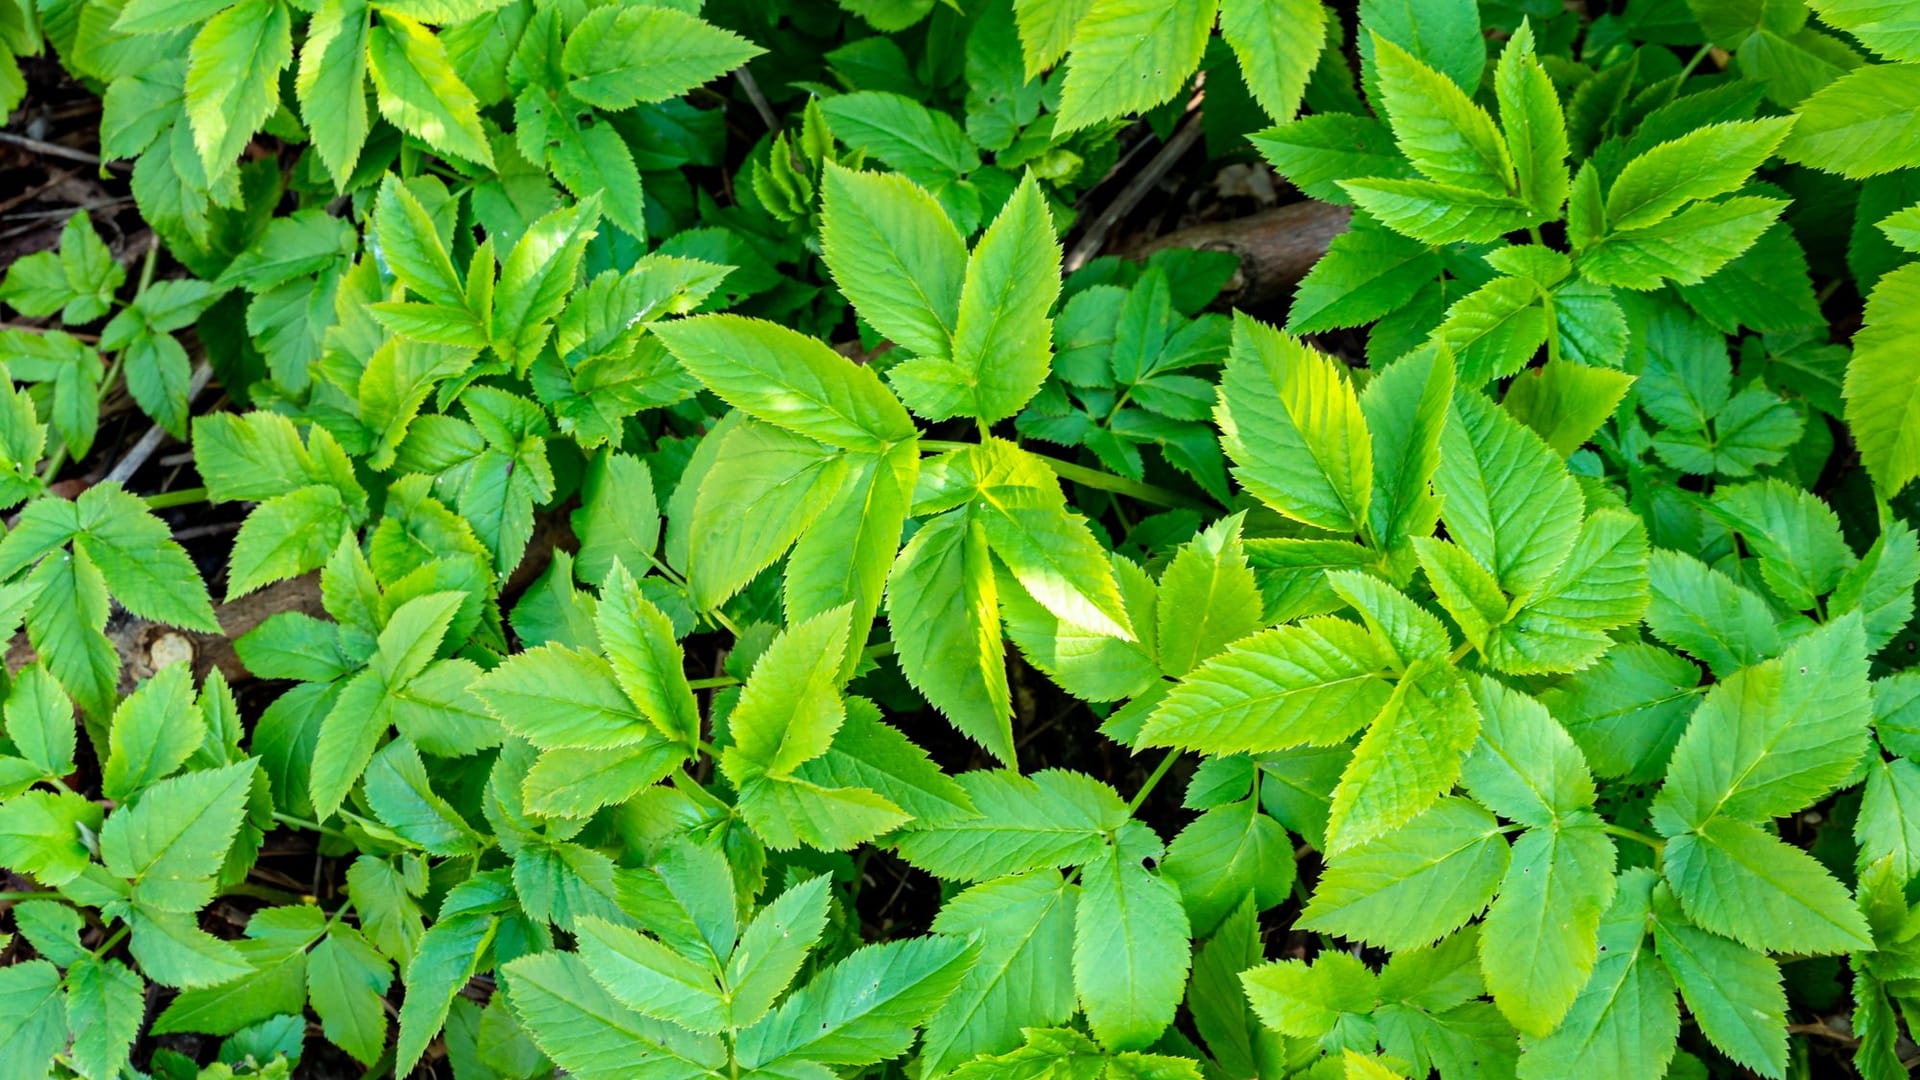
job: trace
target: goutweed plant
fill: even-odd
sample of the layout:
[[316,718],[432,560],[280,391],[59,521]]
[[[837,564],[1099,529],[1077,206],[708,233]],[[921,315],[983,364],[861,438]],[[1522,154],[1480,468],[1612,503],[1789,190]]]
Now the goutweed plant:
[[[1913,663],[1920,367],[1920,5],[1874,0],[1180,0],[0,0],[0,65],[43,51],[103,98],[98,134],[158,243],[130,269],[85,214],[5,272],[0,340],[0,624],[13,634],[0,754],[0,865],[9,872],[0,985],[0,1078],[402,1075],[599,1080],[1579,1078],[1907,1076],[1920,973],[1920,672]],[[1157,134],[1351,209],[1350,223],[1281,310],[1227,311],[1216,297],[1239,267],[1220,251],[1064,260],[1061,241],[1134,172]],[[103,416],[125,401],[189,446],[199,484],[147,495],[111,479]],[[230,645],[237,665],[134,667],[111,630],[132,619],[217,640],[241,597],[283,601]],[[246,505],[215,561],[173,539],[181,505]],[[0,67],[0,104],[16,105],[53,66]],[[196,399],[196,359],[224,392]]]

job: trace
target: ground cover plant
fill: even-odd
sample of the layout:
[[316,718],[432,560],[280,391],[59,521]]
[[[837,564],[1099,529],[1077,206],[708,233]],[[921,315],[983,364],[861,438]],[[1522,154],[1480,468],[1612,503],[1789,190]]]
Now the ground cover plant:
[[0,621],[11,638],[0,723],[0,1079],[263,1076],[779,1080],[1904,1076],[1920,1056],[1920,670],[1914,666],[1920,379],[1920,8],[1888,0],[632,0],[0,0],[1,168]]

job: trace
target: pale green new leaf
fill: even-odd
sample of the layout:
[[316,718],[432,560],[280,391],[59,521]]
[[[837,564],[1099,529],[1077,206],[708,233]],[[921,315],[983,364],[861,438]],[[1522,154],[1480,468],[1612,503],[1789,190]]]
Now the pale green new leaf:
[[787,988],[826,927],[832,877],[823,874],[791,888],[757,914],[744,929],[728,963],[725,978],[728,994],[728,1027],[740,1028],[757,1022]]
[[1457,393],[1441,443],[1440,464],[1433,477],[1434,490],[1443,501],[1442,515],[1451,538],[1491,571],[1505,592],[1525,598],[1549,579],[1571,551],[1581,526],[1583,498],[1559,457],[1531,431],[1477,393]]
[[597,917],[582,917],[577,924],[579,955],[600,985],[620,1003],[648,1017],[704,1033],[717,1033],[727,1028],[727,1002],[716,973],[670,949],[657,940]]
[[839,694],[838,675],[847,629],[847,611],[843,606],[796,625],[777,636],[757,660],[737,703],[728,718],[728,729],[734,744],[721,762],[730,780],[739,785],[762,774],[778,779],[788,776],[802,763],[825,753],[845,717],[845,706]]
[[1495,88],[1503,134],[1516,169],[1519,195],[1534,213],[1544,218],[1557,217],[1571,185],[1566,162],[1569,148],[1566,124],[1555,86],[1535,56],[1533,26],[1525,23],[1508,41],[1495,70]]
[[1480,737],[1462,767],[1462,781],[1477,800],[1506,818],[1531,827],[1544,828],[1569,815],[1593,808],[1597,794],[1582,751],[1540,701],[1482,675],[1467,680],[1481,714]]
[[1222,378],[1217,416],[1223,448],[1235,464],[1234,474],[1256,495],[1279,512],[1318,527],[1348,533],[1364,532],[1373,484],[1373,448],[1356,393],[1334,361],[1281,332],[1242,315],[1235,318],[1232,349]]
[[1202,0],[1173,4],[1139,0],[1093,0],[1074,30],[1056,128],[1063,133],[1083,128],[1104,119],[1144,111],[1173,97],[1199,64],[1215,20],[1216,0]]
[[1295,116],[1326,39],[1327,10],[1318,0],[1220,0],[1220,31],[1239,59],[1242,73],[1256,100],[1276,122],[1286,122]]
[[659,324],[652,330],[682,364],[716,394],[759,420],[831,445],[855,451],[878,452],[917,434],[910,417],[870,368],[852,363],[816,339],[768,322],[732,315],[710,315]]
[[1158,625],[1155,637],[1161,670],[1176,679],[1262,626],[1262,605],[1258,584],[1247,562],[1241,535],[1245,514],[1237,514],[1215,523],[1178,551],[1162,576],[1158,598]]
[[1834,79],[1800,103],[1793,132],[1779,149],[1784,159],[1856,179],[1873,176],[1920,164],[1920,149],[1911,136],[1912,126],[1920,113],[1920,64],[1868,64]]
[[1362,728],[1381,712],[1396,691],[1388,677],[1393,658],[1359,626],[1342,619],[1318,618],[1249,636],[1192,671],[1149,715],[1138,742],[1142,746],[1166,745],[1217,753],[1274,751],[1301,745],[1335,745]]
[[1354,751],[1354,755],[1333,795],[1327,829],[1329,853],[1334,855],[1399,828],[1428,808],[1458,780],[1462,756],[1475,742],[1480,722],[1479,711],[1460,675],[1431,661],[1423,661],[1408,669]]
[[1642,291],[1657,289],[1668,279],[1682,285],[1697,285],[1753,245],[1777,220],[1787,204],[1782,200],[1758,196],[1735,196],[1716,202],[1699,203],[1653,226],[1614,232],[1576,258],[1580,273],[1591,282]]
[[153,784],[144,791],[139,801],[110,815],[99,837],[101,860],[112,873],[135,882],[137,892],[160,894],[212,878],[221,869],[222,861],[240,825],[255,778],[255,762],[246,760],[218,769],[187,774]]
[[682,655],[668,617],[642,595],[641,589],[620,563],[616,563],[596,609],[595,624],[601,645],[623,692],[636,704],[665,739],[692,746],[698,739],[700,724],[698,708],[685,675]]
[[213,16],[195,36],[189,54],[185,91],[185,110],[193,129],[195,146],[207,175],[216,176],[231,169],[234,160],[278,104],[279,74],[292,62],[291,11],[277,0],[246,0]]
[[1450,79],[1420,62],[1401,46],[1376,34],[1372,39],[1379,91],[1397,143],[1416,168],[1437,183],[1489,194],[1510,195],[1514,190],[1513,166],[1505,144],[1491,118]]
[[655,103],[676,97],[744,64],[765,51],[731,32],[671,7],[607,7],[590,13],[570,34],[560,63],[568,79],[567,91],[582,101],[609,110],[622,110],[642,102]]
[[937,201],[903,175],[856,172],[831,163],[823,176],[822,253],[835,282],[869,324],[916,355],[944,359],[952,357],[952,338],[968,264],[965,242]]
[[122,801],[180,768],[200,747],[206,734],[204,722],[193,704],[191,673],[187,664],[174,664],[139,686],[115,711],[109,734],[109,754],[102,773],[102,793],[112,800]]
[[923,525],[901,553],[888,582],[886,607],[903,674],[954,726],[1004,763],[1012,763],[1011,701],[1000,630],[996,582],[984,531],[969,510],[945,514]]
[[1746,183],[1751,173],[1777,149],[1794,124],[1790,117],[1706,125],[1658,145],[1627,163],[1609,189],[1605,208],[1609,226],[1615,230],[1638,229],[1664,221],[1688,202],[1728,194]]
[[841,489],[849,472],[850,456],[774,425],[747,420],[722,433],[718,458],[700,481],[693,508],[692,549],[688,571],[689,597],[702,611],[717,608],[783,554],[826,508]]
[[491,167],[495,161],[479,119],[477,98],[455,73],[442,40],[418,22],[388,10],[369,34],[368,63],[380,113],[398,128],[422,140],[436,150]]

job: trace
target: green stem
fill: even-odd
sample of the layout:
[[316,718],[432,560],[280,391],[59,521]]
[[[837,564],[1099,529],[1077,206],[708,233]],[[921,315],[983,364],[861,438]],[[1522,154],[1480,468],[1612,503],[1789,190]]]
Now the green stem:
[[1641,832],[1612,824],[1605,824],[1601,830],[1606,833],[1618,837],[1635,841],[1649,847],[1657,858],[1661,857],[1664,851],[1665,841]]
[[130,931],[129,926],[123,923],[102,945],[92,951],[92,955],[97,959],[106,955],[128,935]]
[[306,819],[281,812],[275,810],[273,817],[277,822],[295,828],[316,832],[344,840],[352,840],[349,836],[340,830]]
[[18,891],[0,892],[0,904],[6,904],[36,900],[49,899],[66,902],[64,898],[54,891]]
[[160,493],[143,497],[149,509],[159,509],[209,502],[208,490],[204,487],[195,487]]
[[[1049,466],[1059,477],[1091,488],[1123,494],[1145,503],[1170,508],[1205,508],[1207,504],[1189,496],[1153,485],[1108,473],[1046,455],[1027,451]],[[966,449],[976,444],[922,439],[920,446],[930,453],[942,453]]]
[[1128,812],[1131,816],[1142,806],[1161,780],[1165,777],[1180,754],[1178,749],[1169,750],[1133,797],[1128,806]]

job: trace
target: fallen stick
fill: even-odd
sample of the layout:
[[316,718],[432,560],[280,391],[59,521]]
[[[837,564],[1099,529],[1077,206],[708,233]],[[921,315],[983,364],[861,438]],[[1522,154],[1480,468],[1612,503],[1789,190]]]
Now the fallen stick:
[[1282,206],[1246,217],[1202,224],[1166,234],[1125,254],[1140,261],[1161,250],[1182,248],[1231,252],[1240,258],[1240,271],[1222,292],[1220,300],[1226,305],[1256,307],[1286,299],[1297,284],[1327,250],[1333,238],[1345,232],[1351,212],[1345,207],[1309,200]]

